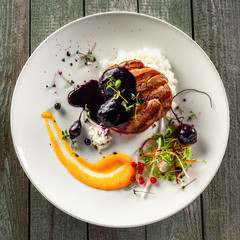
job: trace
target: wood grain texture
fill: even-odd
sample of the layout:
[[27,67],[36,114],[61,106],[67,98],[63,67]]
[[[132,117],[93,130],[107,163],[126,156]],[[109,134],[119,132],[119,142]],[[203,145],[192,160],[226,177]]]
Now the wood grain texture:
[[157,17],[170,23],[177,27],[183,31],[191,37],[192,37],[191,16],[191,9],[190,0],[139,0],[139,12],[142,13]]
[[64,25],[74,20],[83,16],[83,0],[67,0],[63,1],[59,0],[50,0],[52,1],[44,0],[39,1],[37,0],[32,0],[31,7],[31,52],[47,37],[52,33]]
[[[140,227],[128,229],[107,228],[89,224],[89,239],[92,240],[99,239],[97,240],[112,239],[117,239],[122,240],[129,239],[134,240],[134,239],[138,240],[145,239],[145,227]],[[86,0],[85,5],[85,11],[86,15],[97,13],[99,12],[112,11],[137,11],[137,1],[135,0],[126,1],[122,0],[119,1],[117,0],[108,1],[104,0],[105,1]]]
[[[202,239],[201,209],[201,201],[200,197],[183,210],[171,217],[158,223],[147,226],[147,239],[195,239],[197,240]],[[190,1],[156,0],[139,0],[139,12],[142,13],[148,14],[167,21],[168,22],[173,24],[181,29],[190,36],[192,36],[191,17],[191,8]]]
[[239,151],[240,147],[239,139],[240,125],[240,111],[239,107],[240,99],[240,71],[239,67],[240,53],[239,47],[240,45],[240,2],[233,0],[218,0],[214,1],[195,1],[193,6],[195,38],[198,43],[209,55],[216,67],[223,81],[228,97],[230,109],[230,115],[231,121],[230,134],[228,147],[224,158],[220,168],[214,179],[209,186],[203,193],[203,207],[204,233],[205,239],[214,240],[220,239],[227,240],[240,239],[240,175],[239,171],[240,167],[240,155]]
[[89,15],[100,12],[115,11],[126,11],[137,12],[137,0],[85,0],[85,14],[88,15]]
[[28,57],[29,53],[29,47],[28,34],[29,30],[28,19],[29,13],[28,0],[1,0],[0,17],[0,101],[0,240],[15,239],[28,239],[28,190],[29,182],[20,165],[15,152],[12,141],[10,127],[10,110],[12,93],[18,76],[20,71]]
[[[93,239],[169,239],[174,240],[178,239],[237,240],[240,235],[240,175],[239,171],[240,167],[239,118],[240,88],[239,84],[240,74],[239,64],[240,54],[240,2],[236,0],[197,1],[193,0],[111,0],[68,0],[64,1],[58,0],[0,0],[0,117],[0,240],[11,239]],[[193,5],[194,38],[208,54],[218,70],[226,88],[230,107],[231,123],[229,145],[220,169],[212,182],[202,195],[203,214],[201,217],[201,199],[199,198],[182,211],[167,219],[149,226],[129,229],[106,228],[84,223],[73,218],[62,212],[53,206],[32,186],[29,194],[29,182],[20,165],[15,153],[12,142],[9,123],[10,119],[10,102],[14,86],[19,73],[29,55],[29,43],[32,51],[51,33],[63,25],[79,17],[99,12],[118,10],[131,11],[145,13],[163,19],[181,29],[190,36],[192,36],[191,1]],[[31,28],[29,37],[29,24]]]
[[[56,208],[51,204],[31,185],[30,200],[31,219],[30,234],[31,239],[54,239],[58,240],[63,239],[86,239],[87,235],[87,224],[69,216]],[[31,9],[31,50],[34,50],[49,34],[71,21],[83,16],[83,8],[82,1],[74,0],[63,1],[59,0],[50,1],[46,0],[38,1],[40,0],[32,0]]]

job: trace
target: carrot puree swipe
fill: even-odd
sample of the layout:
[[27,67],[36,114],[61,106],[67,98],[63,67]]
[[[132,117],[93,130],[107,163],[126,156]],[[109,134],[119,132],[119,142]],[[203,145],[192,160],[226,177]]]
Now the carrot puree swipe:
[[[66,139],[62,139],[63,135],[61,130],[57,124],[54,116],[49,112],[43,112],[42,115],[46,122],[46,125],[54,151],[60,161],[76,179],[91,187],[104,190],[114,190],[123,188],[130,184],[130,178],[135,175],[135,170],[131,164],[133,161],[129,156],[123,153],[110,154],[105,157],[100,159],[97,163],[90,163],[76,154],[73,150],[69,145]],[[53,125],[56,131],[58,136],[62,142],[69,155],[76,159],[80,165],[89,170],[95,173],[100,174],[104,174],[107,176],[93,176],[87,173],[78,167],[76,163],[65,156],[58,143],[52,131],[49,122],[49,118],[53,123]],[[121,170],[111,175],[107,175],[116,170],[123,165],[123,167]]]

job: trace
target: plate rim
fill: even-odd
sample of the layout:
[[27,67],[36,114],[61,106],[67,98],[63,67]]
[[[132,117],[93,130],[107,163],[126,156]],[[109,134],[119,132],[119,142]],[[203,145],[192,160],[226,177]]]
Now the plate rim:
[[[222,80],[215,66],[205,51],[198,45],[196,41],[180,29],[171,24],[164,20],[146,14],[126,11],[113,11],[109,12],[102,12],[93,14],[79,18],[66,24],[58,29],[52,33],[40,43],[37,47],[28,58],[23,67],[17,79],[12,96],[10,112],[10,127],[13,144],[18,160],[25,173],[30,181],[36,189],[40,192],[42,196],[54,206],[65,213],[75,218],[84,222],[104,227],[117,228],[127,228],[138,227],[147,225],[161,221],[179,212],[195,201],[206,189],[212,181],[220,167],[227,149],[229,139],[230,123],[230,113],[228,97]],[[84,219],[74,214],[69,212],[54,202],[39,189],[37,185],[30,176],[23,162],[17,149],[17,144],[14,137],[13,126],[13,106],[15,99],[15,97],[19,83],[19,81],[32,58],[41,47],[54,35],[58,32],[65,28],[69,27],[71,25],[89,18],[100,16],[109,15],[117,15],[127,15],[139,17],[139,16],[161,22],[165,24],[169,27],[182,34],[196,46],[203,54],[210,65],[211,64],[212,68],[217,75],[220,81],[219,82],[223,91],[227,110],[227,121],[226,132],[227,138],[223,141],[225,141],[224,146],[225,150],[223,152],[220,160],[214,173],[210,178],[208,182],[204,185],[201,191],[192,199],[178,209],[170,213],[163,217],[146,222],[141,224],[121,225],[120,226],[116,225],[103,224],[89,220]]]

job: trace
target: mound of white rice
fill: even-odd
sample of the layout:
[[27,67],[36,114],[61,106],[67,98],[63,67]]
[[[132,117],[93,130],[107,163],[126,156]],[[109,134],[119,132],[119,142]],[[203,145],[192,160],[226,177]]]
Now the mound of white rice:
[[166,57],[162,55],[160,51],[156,49],[151,50],[147,48],[144,48],[137,51],[125,52],[127,51],[120,50],[117,55],[115,59],[116,60],[111,61],[107,59],[102,60],[101,63],[104,69],[106,69],[111,66],[115,64],[118,64],[124,61],[129,60],[135,59],[140,60],[144,63],[144,65],[152,68],[162,73],[167,77],[169,82],[168,83],[174,96],[176,93],[176,88],[177,80],[174,76],[171,65]]

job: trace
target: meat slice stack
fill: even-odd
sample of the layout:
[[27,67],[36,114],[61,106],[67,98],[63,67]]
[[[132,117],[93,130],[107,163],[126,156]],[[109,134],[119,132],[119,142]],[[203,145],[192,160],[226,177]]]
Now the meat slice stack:
[[115,65],[109,68],[117,67],[117,66],[126,68],[134,75],[136,79],[136,83],[137,91],[139,94],[139,98],[143,98],[145,100],[137,108],[137,117],[132,119],[126,124],[118,128],[111,127],[111,129],[117,132],[124,134],[137,134],[142,132],[149,128],[153,123],[164,117],[171,107],[172,101],[172,93],[170,88],[168,84],[168,80],[166,76],[158,71],[146,66],[139,60],[129,60],[123,62],[118,65]]

